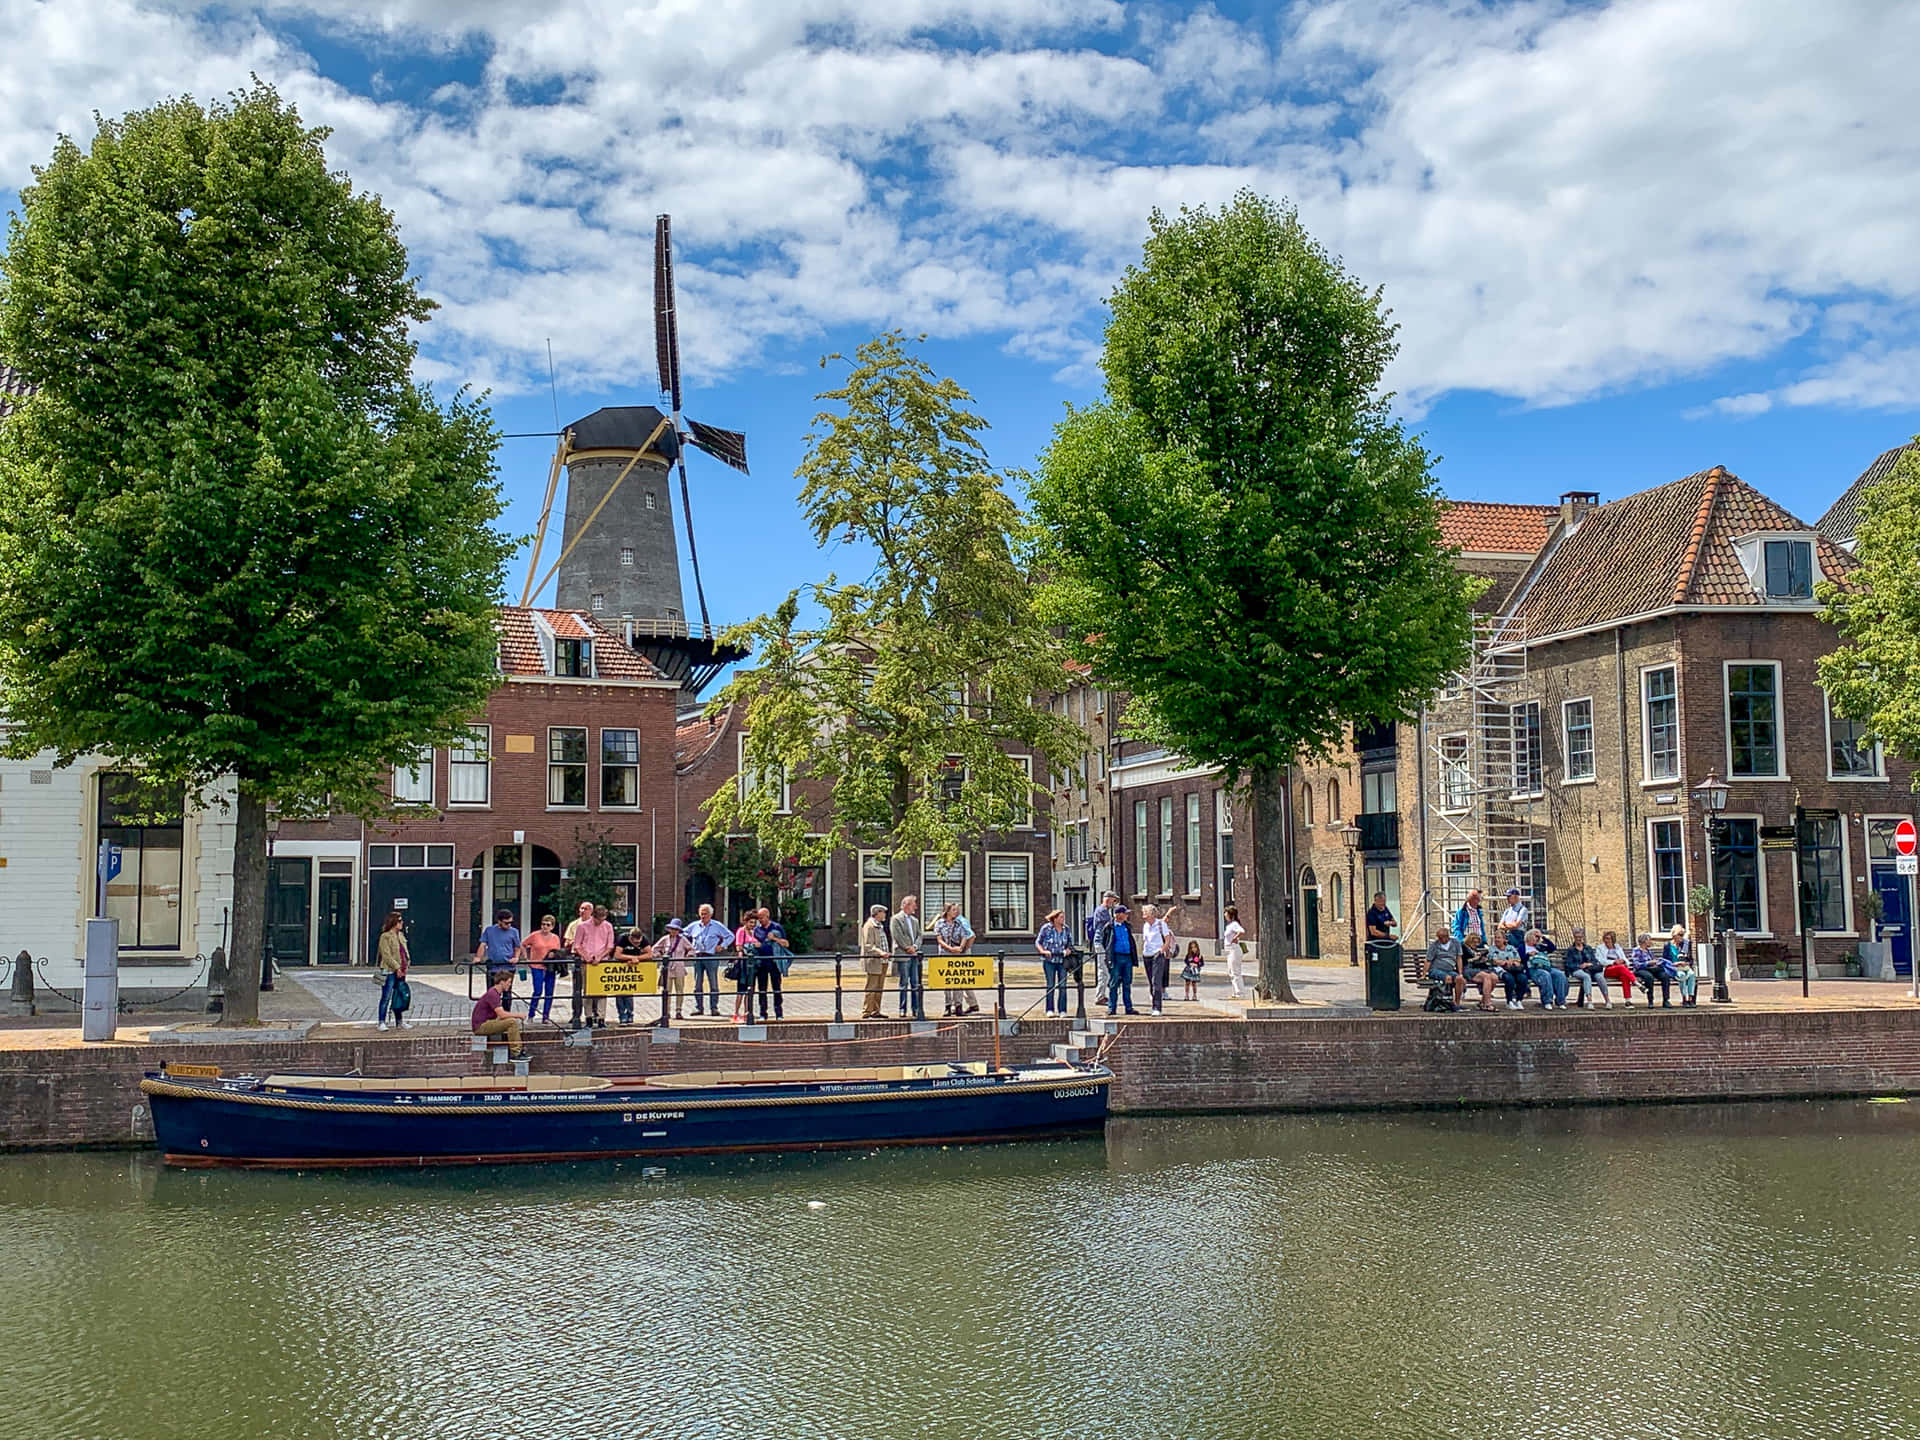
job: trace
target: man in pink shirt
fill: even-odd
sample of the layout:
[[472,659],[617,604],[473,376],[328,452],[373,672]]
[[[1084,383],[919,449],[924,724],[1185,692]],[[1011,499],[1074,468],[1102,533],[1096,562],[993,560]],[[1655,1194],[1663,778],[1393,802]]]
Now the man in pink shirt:
[[[606,962],[614,952],[616,939],[608,908],[603,905],[596,905],[570,928],[570,944],[577,961],[586,966],[583,978],[590,979],[593,974],[592,966]],[[605,1025],[605,996],[589,996],[586,1020],[591,1027]]]

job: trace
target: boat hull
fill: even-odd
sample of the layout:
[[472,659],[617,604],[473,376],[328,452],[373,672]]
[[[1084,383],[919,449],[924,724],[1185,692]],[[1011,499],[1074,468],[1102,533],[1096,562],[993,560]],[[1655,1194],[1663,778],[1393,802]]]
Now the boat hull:
[[1106,1119],[1109,1072],[1099,1069],[1024,1081],[989,1076],[906,1084],[665,1090],[639,1086],[572,1095],[502,1092],[449,1095],[422,1090],[374,1096],[312,1088],[179,1080],[157,1075],[144,1081],[159,1147],[172,1165],[307,1168],[493,1163],[990,1142],[1080,1134],[1100,1129]]

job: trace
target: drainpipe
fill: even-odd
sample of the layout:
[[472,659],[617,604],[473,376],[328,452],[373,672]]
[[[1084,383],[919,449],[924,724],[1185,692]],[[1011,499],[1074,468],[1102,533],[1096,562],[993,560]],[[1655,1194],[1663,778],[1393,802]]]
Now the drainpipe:
[[[1426,913],[1429,891],[1429,840],[1427,820],[1427,769],[1425,761],[1425,739],[1428,729],[1429,716],[1427,708],[1423,703],[1418,716],[1415,733],[1416,745],[1416,794],[1420,797],[1417,811],[1419,819],[1419,855],[1420,913],[1423,926],[1432,930]],[[1408,932],[1403,923],[1402,928],[1403,941]],[[1402,903],[1403,921],[1405,908],[1403,897]]]
[[1635,820],[1632,801],[1633,788],[1629,780],[1628,713],[1625,696],[1624,627],[1615,626],[1614,632],[1616,659],[1616,693],[1622,777],[1623,825],[1623,874],[1625,882],[1629,931],[1637,931],[1633,864]]

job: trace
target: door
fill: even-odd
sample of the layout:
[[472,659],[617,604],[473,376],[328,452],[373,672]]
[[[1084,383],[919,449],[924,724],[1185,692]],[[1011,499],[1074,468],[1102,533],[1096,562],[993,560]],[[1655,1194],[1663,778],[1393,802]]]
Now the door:
[[316,942],[316,957],[319,964],[346,965],[351,959],[351,930],[353,883],[351,875],[323,875],[318,881],[318,918]]
[[1899,875],[1894,867],[1875,864],[1871,870],[1872,885],[1881,898],[1883,910],[1876,938],[1890,942],[1895,971],[1900,975],[1909,976],[1912,972],[1912,951],[1911,918],[1909,912],[1909,889],[1907,878]]
[[1302,945],[1301,952],[1302,958],[1320,958],[1319,912],[1318,908],[1319,894],[1316,875],[1310,866],[1302,872],[1301,888]]
[[452,963],[452,914],[454,871],[441,869],[371,870],[369,877],[369,956],[376,954],[379,925],[391,910],[399,910],[406,920],[405,926],[411,963],[428,965]]
[[282,966],[310,964],[309,936],[311,913],[311,859],[301,858],[275,858],[269,865],[267,902],[269,946],[276,962]]

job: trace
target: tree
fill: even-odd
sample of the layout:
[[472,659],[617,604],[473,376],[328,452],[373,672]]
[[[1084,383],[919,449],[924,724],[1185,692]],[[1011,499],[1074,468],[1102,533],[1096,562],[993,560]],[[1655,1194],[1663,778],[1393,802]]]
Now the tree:
[[630,846],[622,847],[611,842],[611,831],[597,833],[575,830],[575,854],[554,897],[562,931],[581,903],[608,907],[612,914],[624,913],[616,893],[618,884],[634,882],[634,849]]
[[795,953],[803,953],[811,948],[815,929],[809,900],[801,891],[807,870],[798,857],[779,857],[751,835],[726,837],[715,834],[700,840],[686,855],[694,871],[709,878],[722,898],[729,891],[745,894],[754,904],[769,906],[785,928]]
[[1823,581],[1816,590],[1844,644],[1819,662],[1821,680],[1837,713],[1867,726],[1887,750],[1907,760],[1920,760],[1920,448],[1902,453],[1887,477],[1866,496],[1855,542],[1857,569],[1843,579]]
[[1113,295],[1103,354],[1105,400],[1067,414],[1046,452],[1029,500],[1045,537],[1046,613],[1064,623],[1078,653],[1108,682],[1131,691],[1126,726],[1248,784],[1255,824],[1262,990],[1291,1003],[1281,897],[1289,892],[1282,847],[1287,766],[1298,759],[1330,756],[1354,726],[1411,719],[1467,656],[1475,582],[1455,571],[1438,530],[1440,505],[1424,448],[1393,419],[1380,380],[1396,344],[1379,292],[1366,290],[1306,234],[1292,208],[1244,192],[1223,209],[1152,215],[1142,264],[1129,269]]
[[[740,782],[726,782],[707,803],[705,835],[753,834],[771,854],[816,860],[842,846],[954,859],[966,837],[1015,825],[1030,811],[1048,755],[1079,755],[1086,745],[1083,731],[1035,700],[1065,685],[1065,646],[1034,615],[1025,521],[986,456],[968,394],[951,379],[937,379],[897,331],[858,347],[844,385],[818,397],[842,408],[817,415],[800,469],[801,502],[817,542],[858,546],[874,558],[866,579],[844,583],[831,574],[728,636],[750,647],[757,663],[740,669],[710,707],[743,706],[746,736]],[[1014,756],[1035,756],[1033,778]],[[802,620],[803,595],[818,619]]]
[[415,348],[408,331],[434,308],[417,293],[389,212],[325,165],[324,130],[306,128],[268,86],[204,108],[185,98],[105,121],[87,151],[65,137],[22,195],[0,266],[0,353],[38,389],[0,431],[0,669],[13,755],[52,748],[61,764],[93,751],[206,802],[229,781],[235,785],[233,970],[224,1011],[229,1023],[254,1022],[263,938],[267,806],[380,812],[391,766],[457,736],[496,682],[496,610],[508,543],[491,525],[499,513],[492,420],[464,391],[443,408],[409,376]]

